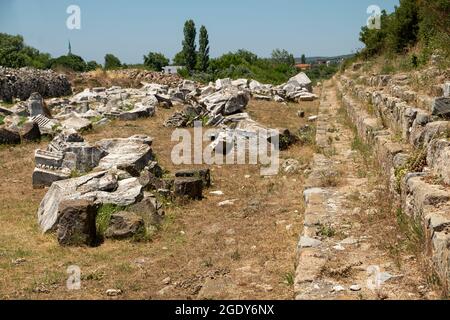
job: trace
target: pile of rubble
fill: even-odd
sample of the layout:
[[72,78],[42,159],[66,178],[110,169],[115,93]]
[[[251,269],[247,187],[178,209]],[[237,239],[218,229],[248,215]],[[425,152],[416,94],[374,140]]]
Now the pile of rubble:
[[1,67],[0,65],[0,100],[7,102],[12,102],[15,97],[23,101],[29,98],[32,93],[37,92],[46,97],[54,97],[67,96],[72,94],[71,84],[65,75],[58,74],[50,70],[39,70],[31,68],[26,68],[16,69]]
[[143,82],[171,86],[177,86],[181,84],[183,80],[181,77],[175,74],[165,74],[158,72],[140,69],[125,69],[121,70],[111,70],[100,72],[96,71],[68,74],[68,76],[72,84],[74,92],[78,92],[88,87],[108,87],[117,86],[133,88],[141,88]]
[[[156,161],[151,148],[152,138],[145,136],[135,136],[125,139],[105,139],[92,144],[85,142],[81,136],[72,130],[60,134],[51,141],[46,150],[36,150],[35,157],[36,167],[33,174],[33,187],[50,187],[42,201],[38,210],[38,222],[43,232],[56,231],[60,245],[97,245],[102,238],[123,239],[132,238],[150,232],[161,222],[164,216],[164,211],[156,196],[197,199],[202,199],[203,189],[210,186],[210,169],[179,171],[172,177],[163,177],[163,170]],[[97,216],[105,205],[115,209],[107,218],[107,223],[102,231]]]

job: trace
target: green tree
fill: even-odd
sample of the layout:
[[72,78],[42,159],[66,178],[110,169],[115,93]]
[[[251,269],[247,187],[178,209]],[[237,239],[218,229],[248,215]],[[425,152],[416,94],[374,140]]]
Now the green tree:
[[185,66],[186,64],[186,62],[183,51],[181,51],[177,53],[173,59],[173,64],[177,66]]
[[169,63],[169,59],[166,58],[163,54],[154,52],[150,52],[147,56],[144,56],[144,65],[156,71],[161,71],[163,67],[167,66]]
[[419,13],[419,9],[417,0],[400,0],[400,6],[396,8],[392,18],[389,24],[387,40],[387,44],[390,49],[396,52],[401,52],[407,47],[415,44],[418,39],[420,18]]
[[282,64],[290,65],[291,66],[295,65],[295,60],[294,56],[287,51],[288,50],[274,49],[271,55],[272,60],[277,63]]
[[196,42],[195,44],[196,36],[196,29],[195,24],[193,20],[189,20],[185,22],[184,31],[184,39],[182,44],[183,46],[183,53],[185,60],[185,66],[189,72],[193,71],[196,65],[197,58],[196,49]]
[[122,67],[122,63],[121,62],[117,57],[112,54],[107,54],[105,55],[105,59],[104,68],[107,70],[111,70],[118,69]]
[[199,42],[198,63],[198,69],[201,71],[206,72],[208,68],[209,64],[209,54],[210,50],[209,45],[209,39],[208,32],[205,26],[200,27]]
[[16,68],[22,67],[29,66],[41,69],[48,68],[50,67],[50,63],[51,57],[49,54],[39,52],[39,50],[25,45],[23,38],[21,35],[14,36],[2,33],[0,33],[0,65],[7,67]]
[[306,58],[305,54],[302,54],[301,59],[301,64],[306,64]]

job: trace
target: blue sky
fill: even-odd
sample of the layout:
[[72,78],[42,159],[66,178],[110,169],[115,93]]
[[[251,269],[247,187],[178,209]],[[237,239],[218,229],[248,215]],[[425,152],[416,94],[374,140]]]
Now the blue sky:
[[[399,1],[395,0],[230,0],[223,1],[201,0],[55,0],[0,0],[0,32],[23,35],[27,44],[56,56],[67,54],[67,44],[70,39],[74,53],[82,56],[87,60],[96,60],[102,63],[105,53],[113,53],[123,61],[129,63],[142,63],[142,56],[149,51],[161,52],[171,58],[181,49],[183,24],[186,19],[194,19],[198,27],[203,24],[207,27],[210,37],[211,55],[215,57],[224,53],[242,48],[250,50],[261,56],[269,56],[274,48],[284,48],[299,57],[303,52],[308,56],[330,56],[350,53],[363,46],[358,40],[359,29],[365,23],[368,17],[366,10],[369,5],[375,4],[390,12]],[[67,7],[73,4],[81,7],[81,30],[70,30],[66,28]]]

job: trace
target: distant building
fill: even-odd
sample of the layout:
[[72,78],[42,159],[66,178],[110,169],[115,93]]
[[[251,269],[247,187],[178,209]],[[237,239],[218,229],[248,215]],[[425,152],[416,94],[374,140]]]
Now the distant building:
[[311,68],[311,64],[296,64],[296,68],[302,71],[310,70]]
[[166,74],[177,74],[179,70],[183,68],[183,66],[168,66],[161,68],[163,69],[163,73]]

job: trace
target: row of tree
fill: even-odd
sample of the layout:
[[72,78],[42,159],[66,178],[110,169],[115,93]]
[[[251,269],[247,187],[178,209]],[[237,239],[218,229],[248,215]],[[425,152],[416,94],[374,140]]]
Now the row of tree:
[[386,52],[401,53],[418,44],[421,44],[423,48],[432,49],[442,49],[450,51],[450,0],[400,0],[400,4],[396,7],[394,13],[388,14],[384,10],[381,15],[381,29],[371,29],[366,26],[363,27],[360,34],[360,39],[365,45],[365,49],[361,52],[366,58]]

